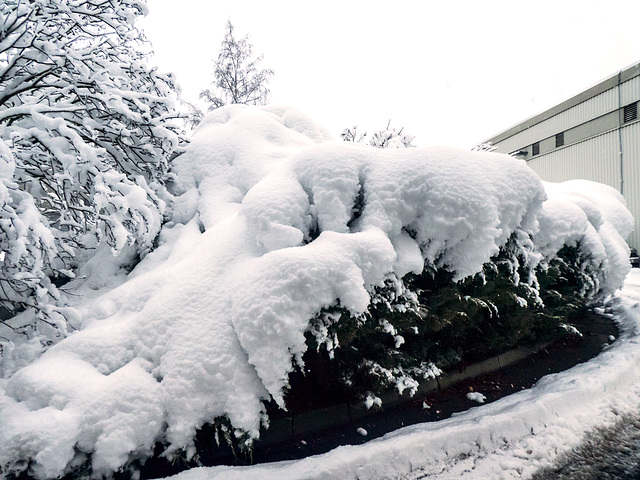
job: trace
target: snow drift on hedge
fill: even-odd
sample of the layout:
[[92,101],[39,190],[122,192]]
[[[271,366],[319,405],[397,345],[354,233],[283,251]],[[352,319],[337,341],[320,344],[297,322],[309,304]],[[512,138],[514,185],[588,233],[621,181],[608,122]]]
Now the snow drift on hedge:
[[565,244],[584,244],[603,269],[603,289],[610,293],[619,288],[629,267],[624,239],[633,223],[621,197],[611,189],[590,183],[569,184],[546,188],[524,162],[496,153],[462,151],[448,148],[382,150],[356,144],[329,141],[325,131],[294,109],[235,105],[219,109],[208,116],[195,133],[189,150],[173,163],[174,217],[161,231],[158,246],[117,287],[100,273],[115,270],[107,256],[66,287],[80,330],[24,366],[19,344],[3,367],[5,379],[0,381],[0,464],[18,470],[21,460],[32,460],[33,475],[50,479],[90,457],[95,475],[109,474],[133,458],[151,455],[156,440],[166,441],[170,452],[181,447],[192,453],[195,429],[217,417],[226,416],[238,433],[256,437],[267,420],[263,402],[273,397],[282,407],[288,376],[306,349],[304,333],[313,314],[338,301],[355,315],[367,310],[371,289],[393,274],[420,273],[425,263],[453,271],[457,280],[476,273],[515,232],[531,235],[538,247],[529,249],[533,261],[551,258]]
[[[629,415],[637,418],[640,399],[640,336],[640,270],[634,269],[628,276],[621,294],[622,306],[618,313],[622,335],[600,355],[567,371],[545,377],[529,389],[510,395],[488,404],[467,410],[442,421],[417,424],[402,428],[361,445],[344,445],[324,454],[293,461],[284,461],[243,467],[225,466],[195,468],[167,478],[174,480],[346,480],[378,480],[382,479],[423,480],[491,480],[528,479],[542,468],[552,466],[564,454],[569,454],[580,446],[586,434],[594,429],[611,427]],[[615,467],[621,472],[629,472],[633,464],[616,464],[611,460],[609,470],[596,470],[602,477],[587,475],[583,478],[616,478]],[[617,448],[620,438],[609,438],[609,448]],[[594,465],[602,467],[598,462],[597,450]]]

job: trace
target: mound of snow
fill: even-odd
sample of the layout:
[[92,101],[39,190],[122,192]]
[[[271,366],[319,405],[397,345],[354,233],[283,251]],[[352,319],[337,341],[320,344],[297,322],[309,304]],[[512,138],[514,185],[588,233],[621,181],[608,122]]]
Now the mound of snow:
[[[599,259],[609,263],[606,280],[612,293],[623,281],[613,270],[624,267],[624,236],[629,224],[624,204],[607,190],[585,198],[564,192],[547,199],[544,184],[523,162],[501,154],[446,149],[379,150],[357,144],[330,142],[322,129],[296,110],[284,108],[258,108],[235,105],[216,110],[198,127],[188,151],[173,163],[174,216],[161,232],[157,249],[145,257],[122,284],[100,288],[79,278],[67,286],[80,330],[50,349],[38,360],[0,381],[0,464],[16,470],[29,459],[36,478],[51,478],[64,474],[65,469],[90,457],[95,475],[109,474],[133,459],[150,455],[157,440],[167,442],[169,453],[183,447],[192,456],[195,429],[218,417],[227,417],[238,435],[255,438],[262,424],[268,424],[263,401],[274,399],[284,408],[283,391],[293,368],[302,362],[309,320],[323,308],[338,303],[356,315],[368,309],[371,290],[390,276],[422,271],[424,263],[453,271],[457,280],[476,273],[514,233],[524,232],[538,239],[541,251],[550,259],[566,242],[588,242]],[[599,199],[605,197],[606,208],[599,210]]]

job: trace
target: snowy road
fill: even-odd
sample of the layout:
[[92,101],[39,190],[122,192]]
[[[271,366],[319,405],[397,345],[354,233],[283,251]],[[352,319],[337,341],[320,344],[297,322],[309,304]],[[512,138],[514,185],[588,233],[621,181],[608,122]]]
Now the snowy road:
[[614,427],[604,428],[599,428],[589,434],[580,447],[562,456],[558,462],[552,467],[544,469],[533,476],[532,480],[637,480],[640,476],[640,418],[637,413],[633,415],[623,416]]
[[633,270],[627,278],[624,289],[619,295],[622,306],[619,317],[623,334],[615,343],[594,359],[564,372],[545,377],[532,388],[487,405],[480,406],[441,422],[416,425],[402,429],[360,446],[344,446],[322,455],[301,460],[248,467],[217,467],[193,469],[172,478],[179,480],[284,478],[289,479],[351,478],[366,479],[396,478],[400,479],[529,478],[540,468],[550,466],[563,453],[580,444],[586,432],[596,427],[612,427],[623,415],[636,411],[640,401],[640,370],[636,367],[640,362],[640,270]]

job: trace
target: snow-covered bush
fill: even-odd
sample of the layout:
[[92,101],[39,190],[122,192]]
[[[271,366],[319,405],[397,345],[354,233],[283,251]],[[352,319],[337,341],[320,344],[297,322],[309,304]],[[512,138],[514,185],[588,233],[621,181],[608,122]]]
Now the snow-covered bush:
[[497,150],[497,146],[496,148],[491,142],[486,142],[488,143],[481,143],[471,148],[472,151],[480,151],[493,152]]
[[[406,390],[413,394],[423,379],[436,376],[444,369],[462,362],[479,361],[512,348],[566,336],[568,325],[589,306],[600,305],[602,291],[597,286],[598,272],[590,267],[580,246],[564,246],[553,259],[543,259],[534,253],[530,236],[517,231],[482,268],[481,272],[453,282],[453,272],[427,265],[421,274],[408,273],[401,281],[395,277],[387,281],[384,287],[374,287],[367,313],[354,316],[339,304],[326,308],[311,320],[307,338],[309,348],[305,355],[305,374],[295,376],[288,399],[295,410],[297,405],[321,404],[339,398],[350,401],[360,398],[375,398],[389,389]],[[304,402],[309,390],[319,392],[317,398]]]
[[[545,300],[542,284],[564,296],[564,286],[576,279],[583,301],[602,304],[620,287],[629,268],[625,239],[633,223],[621,197],[612,189],[585,181],[546,186],[525,163],[505,155],[445,148],[380,149],[361,144],[329,141],[325,131],[295,109],[233,105],[214,110],[197,128],[188,150],[171,166],[172,220],[161,228],[158,244],[119,285],[75,280],[66,285],[67,300],[77,313],[77,331],[16,372],[8,371],[0,382],[0,463],[7,474],[25,471],[37,478],[53,478],[88,467],[94,476],[109,475],[151,455],[160,441],[169,459],[183,451],[185,458],[196,458],[195,434],[205,424],[217,424],[228,438],[248,447],[268,422],[266,403],[288,409],[296,374],[311,367],[304,359],[319,347],[330,363],[346,358],[357,371],[349,378],[366,390],[376,377],[385,386],[412,391],[419,376],[438,374],[433,361],[451,356],[449,350],[435,351],[434,336],[446,334],[457,355],[463,355],[470,340],[490,351],[500,347],[499,336],[526,341],[558,326],[537,316]],[[367,345],[362,357],[348,357],[342,349],[351,345]],[[96,270],[114,269],[105,259]],[[518,315],[510,326],[507,317],[515,311]],[[469,316],[477,323],[464,325]]]

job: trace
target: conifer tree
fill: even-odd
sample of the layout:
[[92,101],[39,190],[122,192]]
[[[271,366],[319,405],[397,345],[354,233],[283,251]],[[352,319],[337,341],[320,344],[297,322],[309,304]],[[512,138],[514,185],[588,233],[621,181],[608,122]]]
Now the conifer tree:
[[270,92],[267,85],[274,72],[270,69],[261,69],[259,65],[263,59],[262,55],[253,58],[253,46],[249,41],[249,37],[245,36],[241,39],[236,39],[234,35],[234,26],[227,20],[226,32],[219,51],[218,59],[214,61],[214,89],[206,89],[201,92],[200,97],[209,104],[209,111],[228,104],[266,105]]

